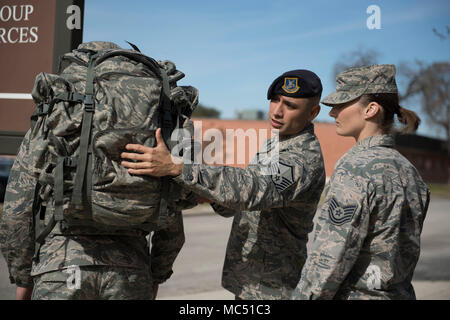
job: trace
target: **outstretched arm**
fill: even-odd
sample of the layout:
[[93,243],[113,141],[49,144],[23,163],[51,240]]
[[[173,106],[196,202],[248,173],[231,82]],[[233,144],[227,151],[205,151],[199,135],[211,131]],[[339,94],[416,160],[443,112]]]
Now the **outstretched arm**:
[[154,176],[177,176],[173,179],[185,188],[194,192],[203,198],[207,198],[222,206],[236,211],[245,210],[261,210],[285,206],[302,192],[309,189],[311,184],[320,182],[323,177],[323,168],[321,164],[320,151],[309,150],[305,153],[302,146],[293,147],[287,152],[280,152],[277,163],[278,169],[270,174],[263,170],[261,164],[249,165],[246,169],[223,166],[209,166],[201,164],[182,164],[180,159],[172,157],[162,138],[160,128],[156,133],[157,146],[152,148],[131,144],[126,146],[127,151],[135,151],[122,153],[122,158],[140,162],[123,161],[122,165],[129,168],[129,174],[142,174]]

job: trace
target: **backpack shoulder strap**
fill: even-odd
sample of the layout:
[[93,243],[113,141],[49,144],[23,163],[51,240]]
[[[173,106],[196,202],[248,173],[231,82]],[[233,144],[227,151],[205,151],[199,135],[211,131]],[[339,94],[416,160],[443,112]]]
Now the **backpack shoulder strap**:
[[78,159],[78,163],[74,181],[74,187],[71,202],[74,207],[82,209],[83,207],[83,189],[85,178],[88,156],[88,152],[90,144],[90,140],[94,110],[95,107],[94,102],[94,86],[95,66],[96,60],[98,56],[95,54],[90,58],[87,70],[85,93],[83,102],[84,104],[84,108],[80,141],[80,149]]

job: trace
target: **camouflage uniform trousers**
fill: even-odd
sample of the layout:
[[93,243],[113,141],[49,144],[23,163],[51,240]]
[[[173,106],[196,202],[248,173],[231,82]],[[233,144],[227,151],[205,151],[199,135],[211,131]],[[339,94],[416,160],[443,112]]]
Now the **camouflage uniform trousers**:
[[151,300],[153,297],[153,283],[151,273],[147,270],[122,267],[100,266],[73,266],[65,269],[48,272],[34,277],[34,288],[32,296],[32,300]]

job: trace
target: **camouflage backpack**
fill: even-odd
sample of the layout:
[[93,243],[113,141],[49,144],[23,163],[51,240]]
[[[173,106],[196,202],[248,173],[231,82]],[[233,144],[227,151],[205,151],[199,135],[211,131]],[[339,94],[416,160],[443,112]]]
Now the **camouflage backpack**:
[[[169,140],[173,130],[187,122],[197,103],[198,92],[194,87],[177,86],[177,81],[185,76],[169,61],[157,61],[144,55],[137,50],[125,50],[112,43],[104,42],[88,42],[61,57],[61,63],[67,65],[58,75],[43,73],[37,75],[32,95],[37,107],[32,117],[32,125],[30,131],[30,148],[33,153],[34,174],[38,180],[34,205],[37,242],[41,244],[57,223],[64,221],[68,226],[89,225],[117,229],[139,229],[151,231],[164,226],[170,217],[167,209],[176,198],[175,186],[168,177],[158,178],[130,175],[121,164],[120,154],[125,151],[125,144],[136,143],[152,147],[156,146],[155,131],[161,126],[164,139],[170,150],[178,141]],[[41,212],[46,209],[45,217]]]

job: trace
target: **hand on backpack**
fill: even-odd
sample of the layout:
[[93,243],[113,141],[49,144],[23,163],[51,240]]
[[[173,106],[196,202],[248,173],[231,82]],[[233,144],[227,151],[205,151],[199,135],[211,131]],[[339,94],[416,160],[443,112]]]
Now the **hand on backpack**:
[[182,173],[183,164],[180,159],[175,159],[167,148],[163,139],[160,128],[158,128],[156,132],[156,140],[157,144],[155,148],[152,148],[137,144],[126,144],[126,150],[134,152],[123,152],[120,158],[140,161],[136,162],[122,161],[121,164],[128,169],[129,174],[144,175],[148,175],[156,177],[167,176],[176,176]]

